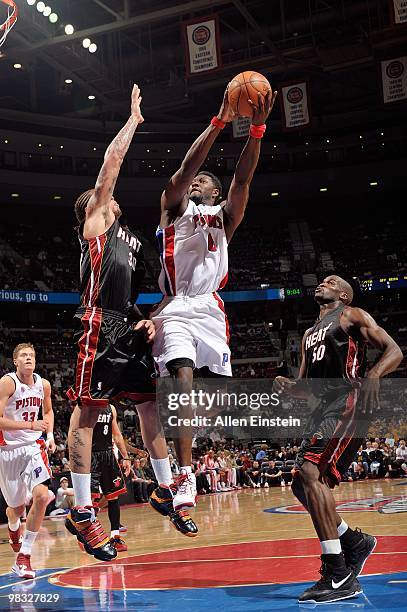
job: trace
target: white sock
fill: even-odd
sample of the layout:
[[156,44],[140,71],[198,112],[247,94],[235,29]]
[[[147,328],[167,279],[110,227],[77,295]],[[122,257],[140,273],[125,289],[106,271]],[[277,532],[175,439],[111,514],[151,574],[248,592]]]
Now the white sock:
[[190,474],[188,473],[192,473],[192,469],[191,465],[187,465],[189,466],[184,466],[180,467],[181,474],[183,472]]
[[111,538],[118,537],[120,537],[120,531],[118,530],[112,530],[110,536],[111,534]]
[[92,506],[91,493],[91,475],[87,474],[75,473],[71,472],[72,481],[75,497],[75,504],[78,506]]
[[342,552],[340,540],[338,539],[334,539],[336,540],[332,540],[322,541],[320,542],[322,550],[322,554],[339,554]]
[[341,537],[348,529],[349,528],[346,522],[342,519],[341,523],[340,524],[337,528],[338,533],[338,537]]
[[173,480],[172,474],[168,457],[162,459],[150,459],[153,470],[159,485],[164,485],[168,487],[172,484]]
[[8,526],[11,531],[17,531],[19,528],[21,524],[20,518],[19,517],[15,523],[11,523],[9,519],[8,524]]
[[35,540],[38,534],[38,532],[32,532],[26,529],[23,538],[22,545],[20,551],[20,553],[27,555],[31,555],[31,550]]

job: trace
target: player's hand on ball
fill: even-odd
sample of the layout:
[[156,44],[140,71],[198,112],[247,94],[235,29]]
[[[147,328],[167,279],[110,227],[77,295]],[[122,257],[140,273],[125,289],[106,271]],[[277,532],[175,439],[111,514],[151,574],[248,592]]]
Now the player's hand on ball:
[[296,382],[285,377],[281,376],[278,376],[274,379],[273,384],[273,391],[279,393],[277,394],[281,394],[289,392],[292,387],[295,386]]
[[270,114],[275,102],[278,92],[269,90],[265,97],[259,92],[257,100],[247,100],[253,109],[252,125],[261,125],[265,124]]
[[154,341],[155,335],[155,327],[153,321],[149,320],[142,320],[135,325],[134,328],[135,331],[139,331],[143,332],[147,343],[151,343]]
[[43,432],[47,431],[49,424],[47,420],[40,420],[36,421],[32,421],[32,427],[28,427],[28,429],[32,429],[34,431],[39,431]]
[[142,98],[140,94],[140,90],[136,83],[133,87],[131,101],[131,113],[133,117],[137,120],[139,124],[144,122],[144,119],[141,113],[141,109],[140,109]]
[[217,116],[219,120],[220,120],[226,123],[230,122],[236,117],[236,113],[233,110],[229,102],[228,97],[228,90],[229,84],[225,91],[223,101],[221,107]]

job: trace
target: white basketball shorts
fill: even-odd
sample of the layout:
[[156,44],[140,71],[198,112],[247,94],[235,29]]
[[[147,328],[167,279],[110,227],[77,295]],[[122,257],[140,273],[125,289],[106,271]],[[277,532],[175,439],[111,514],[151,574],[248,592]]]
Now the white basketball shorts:
[[187,296],[166,296],[151,315],[156,328],[156,334],[153,350],[153,355],[162,377],[170,375],[165,365],[174,359],[183,358],[191,359],[195,368],[208,367],[211,372],[225,376],[232,376],[231,357],[229,345],[229,326],[223,302],[216,292],[193,297]]
[[51,474],[44,442],[41,440],[29,445],[8,449],[3,446],[0,450],[0,488],[8,506],[14,508],[25,504],[26,498],[32,494],[35,487],[51,478]]

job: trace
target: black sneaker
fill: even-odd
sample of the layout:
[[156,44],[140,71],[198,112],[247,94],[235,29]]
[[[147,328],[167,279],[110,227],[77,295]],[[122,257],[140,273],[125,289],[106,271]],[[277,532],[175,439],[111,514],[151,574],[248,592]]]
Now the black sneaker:
[[186,510],[177,510],[170,514],[169,517],[171,523],[179,532],[188,537],[196,537],[198,534],[198,529],[196,525]]
[[348,574],[342,578],[334,575],[326,563],[322,563],[320,571],[321,579],[314,585],[308,589],[299,597],[298,602],[314,604],[323,603],[329,603],[354,597],[363,592],[361,586],[351,569]]
[[341,544],[345,560],[346,566],[353,571],[356,577],[360,575],[363,569],[365,563],[370,555],[374,550],[377,544],[377,539],[373,536],[363,533],[358,527],[355,530],[359,537],[353,544],[349,545]]
[[189,537],[195,537],[198,533],[198,528],[190,516],[187,511],[182,510],[174,511],[173,498],[177,488],[174,486],[168,487],[160,485],[152,493],[149,500],[150,506],[163,516],[167,516],[174,527],[181,533]]
[[87,553],[102,561],[108,561],[113,559],[117,556],[117,552],[115,548],[111,543],[109,538],[100,522],[96,517],[94,509],[90,507],[81,507],[77,506],[72,508],[65,521],[65,526],[70,533],[76,536],[79,543],[82,544]]

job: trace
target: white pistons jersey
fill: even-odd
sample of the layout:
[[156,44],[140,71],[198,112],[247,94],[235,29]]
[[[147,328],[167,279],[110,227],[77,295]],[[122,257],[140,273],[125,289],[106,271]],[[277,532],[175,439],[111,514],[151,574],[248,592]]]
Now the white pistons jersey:
[[41,437],[42,433],[39,431],[33,431],[29,429],[29,422],[38,420],[38,414],[43,402],[44,396],[44,392],[42,378],[37,374],[33,374],[34,380],[34,384],[29,386],[21,382],[16,373],[6,374],[11,377],[15,384],[15,392],[9,399],[6,405],[3,416],[8,419],[16,421],[27,421],[27,430],[0,431],[0,447],[17,447],[32,444]]
[[201,205],[197,206],[194,202],[190,200],[185,213],[172,224],[165,228],[158,228],[157,232],[162,268],[159,280],[159,286],[163,294],[169,296],[195,296],[213,293],[224,287],[227,281],[228,269],[228,247],[225,232],[223,210],[220,205],[211,206]]

